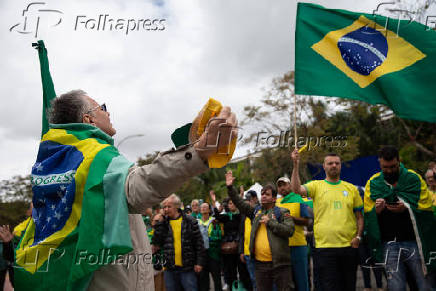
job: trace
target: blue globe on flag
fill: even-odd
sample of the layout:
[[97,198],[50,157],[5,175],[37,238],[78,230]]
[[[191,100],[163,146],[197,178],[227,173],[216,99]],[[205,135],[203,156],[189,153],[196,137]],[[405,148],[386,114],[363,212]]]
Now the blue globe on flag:
[[388,44],[384,35],[379,31],[368,26],[364,26],[341,37],[338,42],[337,45],[340,51],[342,58],[350,69],[362,75],[368,75],[386,60],[388,51]]

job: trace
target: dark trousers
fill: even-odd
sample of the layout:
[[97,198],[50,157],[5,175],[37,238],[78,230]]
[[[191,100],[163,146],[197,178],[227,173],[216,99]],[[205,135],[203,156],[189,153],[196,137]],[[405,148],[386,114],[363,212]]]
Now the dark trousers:
[[359,257],[359,261],[363,277],[364,283],[364,288],[371,289],[371,269],[373,273],[375,278],[377,288],[383,288],[382,278],[384,269],[382,266],[378,266],[374,264],[373,260],[371,260],[371,254],[369,248],[365,242],[361,242],[358,249]]
[[221,266],[220,261],[216,260],[212,258],[208,255],[207,263],[206,264],[198,276],[199,288],[200,291],[208,291],[210,286],[209,273],[211,273],[214,283],[214,290],[218,291],[222,291],[221,276]]
[[223,261],[224,279],[227,284],[231,290],[233,282],[237,280],[237,275],[239,272],[239,279],[247,290],[250,291],[252,290],[252,287],[248,271],[245,264],[241,262],[239,254],[223,254],[222,257]]
[[349,247],[343,248],[317,248],[315,254],[314,254],[317,258],[319,270],[319,277],[323,290],[348,291],[354,291],[356,288],[356,276],[358,261],[358,254],[357,249]]
[[0,270],[0,290],[4,290],[3,289],[5,281],[6,273],[7,273],[7,269],[3,269],[5,270]]
[[257,291],[269,291],[273,290],[273,285],[274,283],[278,291],[290,291],[294,290],[292,279],[292,273],[291,266],[284,266],[273,268],[272,262],[265,262],[255,261],[255,269],[256,283]]
[[313,272],[312,277],[313,275],[314,290],[319,291],[324,291],[321,284],[320,273],[320,267],[319,258],[316,254],[316,248],[312,247],[311,246],[311,251],[313,262]]

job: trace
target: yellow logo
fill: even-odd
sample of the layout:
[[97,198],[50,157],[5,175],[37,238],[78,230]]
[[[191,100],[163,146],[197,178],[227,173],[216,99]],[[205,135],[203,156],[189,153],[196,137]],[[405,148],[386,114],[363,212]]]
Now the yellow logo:
[[357,20],[347,27],[327,33],[320,41],[314,44],[311,48],[353,80],[360,88],[365,88],[378,78],[386,74],[402,70],[408,67],[427,56],[404,39],[392,31],[388,30],[363,16],[360,16]]

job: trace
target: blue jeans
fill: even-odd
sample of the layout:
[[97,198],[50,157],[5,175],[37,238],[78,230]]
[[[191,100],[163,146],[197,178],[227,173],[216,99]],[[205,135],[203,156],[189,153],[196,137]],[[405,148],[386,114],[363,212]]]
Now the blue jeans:
[[385,266],[387,277],[387,286],[389,291],[406,291],[407,280],[406,279],[406,272],[409,270],[416,283],[418,290],[429,290],[423,273],[421,259],[416,241],[404,241],[398,242],[392,241],[390,242],[384,243],[384,250]]
[[297,291],[309,291],[308,274],[307,269],[308,271],[308,251],[307,246],[290,246],[292,270],[293,274]]
[[250,278],[250,279],[252,283],[253,290],[256,291],[257,289],[256,290],[255,269],[255,263],[254,259],[251,259],[250,256],[244,255],[244,260],[245,258],[246,265]]
[[184,290],[188,290],[197,291],[198,289],[197,282],[197,278],[194,271],[169,270],[164,270],[164,276],[165,286],[167,291],[182,291],[182,285]]

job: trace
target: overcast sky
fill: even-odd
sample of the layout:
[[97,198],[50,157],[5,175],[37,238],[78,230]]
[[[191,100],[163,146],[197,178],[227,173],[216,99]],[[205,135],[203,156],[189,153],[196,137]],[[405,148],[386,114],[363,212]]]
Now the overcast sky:
[[[130,135],[141,134],[145,136],[125,140],[119,150],[132,161],[147,153],[170,148],[172,144],[170,136],[174,129],[191,121],[210,96],[216,98],[240,115],[244,106],[257,104],[264,93],[261,89],[268,86],[273,79],[294,68],[294,27],[297,1],[283,0],[213,0],[167,0],[46,1],[44,5],[35,3],[25,14],[28,19],[24,30],[23,10],[32,2],[20,0],[10,1],[2,0],[0,4],[0,27],[2,67],[0,122],[0,180],[29,173],[36,158],[41,128],[42,92],[37,51],[30,46],[37,39],[44,39],[48,51],[51,71],[57,95],[73,89],[83,89],[99,103],[106,103],[111,114],[112,123],[118,132],[115,138],[115,143]],[[135,30],[126,34],[126,29],[110,31],[107,24],[105,31],[92,29],[92,20],[107,14],[107,19],[159,19],[163,19],[157,31]],[[370,13],[380,1],[365,1],[338,0],[315,2],[329,8],[339,8]],[[37,38],[35,34],[38,17],[39,21]]]

